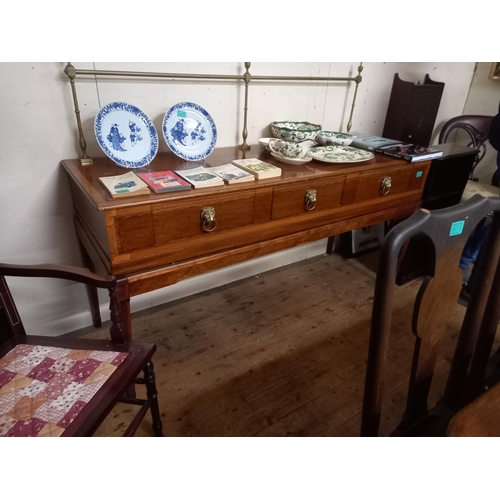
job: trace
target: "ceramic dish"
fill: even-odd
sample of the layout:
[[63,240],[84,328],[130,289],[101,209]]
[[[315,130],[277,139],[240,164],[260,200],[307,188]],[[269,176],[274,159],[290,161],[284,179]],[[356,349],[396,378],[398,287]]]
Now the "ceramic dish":
[[195,103],[187,102],[181,102],[171,107],[166,113],[163,119],[162,128],[163,135],[167,144],[172,151],[178,156],[189,161],[196,161],[203,160],[214,150],[217,138],[217,132],[214,121],[208,112],[203,108]]
[[288,158],[283,156],[276,153],[271,153],[272,156],[277,160],[283,163],[293,165],[301,165],[309,162],[312,161],[312,157],[309,156],[309,155],[297,158]]
[[158,134],[153,124],[147,115],[135,106],[122,102],[112,102],[102,107],[96,116],[94,124],[94,131],[99,145],[105,154],[118,165],[129,168],[141,168],[150,163],[156,155],[158,150]]
[[331,163],[355,163],[369,160],[373,158],[374,154],[368,151],[348,146],[342,146],[333,145],[329,146],[310,148],[309,153],[313,159],[324,162]]
[[274,136],[275,137],[286,141],[297,142],[301,142],[307,140],[315,140],[316,135],[322,129],[321,125],[314,124],[307,122],[279,121],[271,122],[271,130]]
[[260,140],[259,138],[259,143],[262,150],[269,152],[270,152],[269,143],[270,140],[275,138],[261,138]]
[[320,130],[315,138],[316,142],[323,146],[331,144],[332,145],[342,145],[346,146],[351,144],[356,137],[352,135],[344,133],[328,131]]

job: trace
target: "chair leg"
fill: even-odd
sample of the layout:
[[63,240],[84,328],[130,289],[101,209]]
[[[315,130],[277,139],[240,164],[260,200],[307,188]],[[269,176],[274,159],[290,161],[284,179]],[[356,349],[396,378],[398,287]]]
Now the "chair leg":
[[146,365],[144,369],[144,380],[146,385],[147,391],[147,397],[151,402],[150,407],[152,416],[153,424],[153,431],[156,437],[163,437],[162,427],[162,423],[159,410],[158,399],[158,395],[156,387],[154,369],[153,364],[150,360]]

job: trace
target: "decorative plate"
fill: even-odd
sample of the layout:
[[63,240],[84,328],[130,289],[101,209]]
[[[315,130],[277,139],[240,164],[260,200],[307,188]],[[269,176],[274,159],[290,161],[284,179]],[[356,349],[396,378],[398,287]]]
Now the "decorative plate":
[[104,153],[118,165],[129,168],[140,168],[150,163],[158,152],[158,134],[152,122],[147,115],[135,106],[122,102],[112,102],[101,108],[95,118],[94,129],[97,140]]
[[312,157],[308,156],[310,155],[294,158],[288,158],[276,153],[272,152],[271,153],[271,154],[274,158],[283,163],[293,165],[301,165],[306,163],[312,161]]
[[374,155],[372,152],[349,146],[344,146],[330,145],[332,146],[314,147],[309,150],[309,154],[316,160],[329,163],[353,163],[365,161],[372,159]]
[[181,102],[171,107],[166,113],[163,119],[162,127],[163,135],[167,144],[172,151],[178,156],[189,161],[195,161],[202,160],[208,156],[212,152],[215,147],[217,136],[216,128],[213,120],[209,113],[199,105],[189,102]]

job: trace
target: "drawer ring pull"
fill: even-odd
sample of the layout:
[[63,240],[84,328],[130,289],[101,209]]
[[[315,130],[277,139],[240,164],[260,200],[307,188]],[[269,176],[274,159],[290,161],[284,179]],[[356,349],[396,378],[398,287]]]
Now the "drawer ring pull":
[[202,209],[200,214],[201,222],[201,230],[208,233],[214,231],[217,225],[217,222],[215,214],[215,208],[208,206]]
[[306,191],[305,199],[304,208],[307,211],[311,211],[315,208],[317,199],[316,190],[312,189]]
[[387,195],[390,191],[392,184],[391,180],[392,181],[390,176],[388,176],[383,178],[381,183],[380,190],[380,194],[383,196]]

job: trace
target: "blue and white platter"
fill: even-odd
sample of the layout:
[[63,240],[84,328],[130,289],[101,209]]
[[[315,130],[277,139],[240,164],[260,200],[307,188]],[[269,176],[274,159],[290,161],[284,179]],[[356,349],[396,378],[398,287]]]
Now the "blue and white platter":
[[133,105],[122,102],[112,102],[102,107],[95,118],[94,129],[97,140],[104,153],[118,165],[128,168],[140,168],[149,164],[158,153],[158,135],[153,123],[146,114]]
[[162,128],[163,135],[168,146],[177,156],[189,161],[197,161],[202,160],[208,156],[212,152],[215,147],[217,136],[217,132],[215,124],[209,113],[203,108],[195,103],[187,102],[180,102],[169,109],[166,113],[163,119]]

